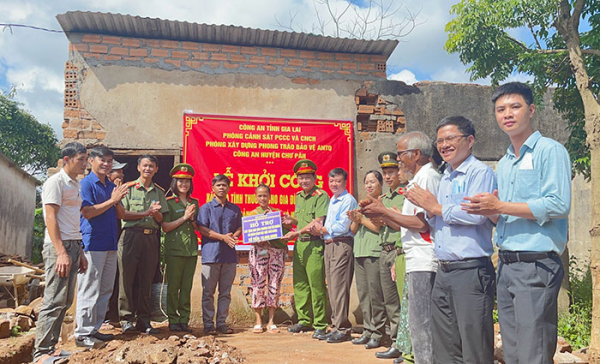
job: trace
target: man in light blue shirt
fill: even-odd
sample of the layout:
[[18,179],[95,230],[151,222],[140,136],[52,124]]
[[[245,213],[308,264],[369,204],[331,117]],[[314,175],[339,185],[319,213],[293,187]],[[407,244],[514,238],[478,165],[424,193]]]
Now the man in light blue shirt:
[[437,149],[449,166],[444,172],[436,196],[416,184],[405,193],[410,202],[425,209],[434,233],[434,249],[439,262],[432,293],[432,330],[434,363],[493,363],[494,337],[492,313],[494,301],[495,271],[490,259],[493,249],[491,238],[493,224],[484,216],[471,215],[460,208],[465,196],[486,192],[493,192],[496,188],[496,180],[492,170],[471,154],[475,138],[473,122],[461,116],[445,117],[437,126]]
[[329,299],[332,311],[331,324],[333,330],[325,337],[328,343],[338,343],[350,340],[352,326],[348,318],[349,310],[350,289],[354,270],[353,241],[353,235],[350,229],[351,221],[346,212],[356,209],[358,205],[356,199],[346,190],[348,173],[341,168],[334,168],[329,174],[329,187],[333,195],[329,203],[325,224],[316,224],[312,229],[322,234],[325,246],[324,257],[326,279]]
[[531,364],[552,363],[557,341],[557,299],[564,272],[559,255],[565,250],[568,229],[567,220],[571,202],[571,167],[568,152],[561,144],[533,131],[532,118],[535,113],[532,91],[526,84],[514,82],[500,86],[493,94],[492,100],[498,125],[510,137],[511,145],[497,166],[498,182],[498,192],[472,196],[463,208],[468,212],[489,217],[491,221],[497,222],[495,240],[500,250],[499,255],[497,299],[499,320],[506,363]]

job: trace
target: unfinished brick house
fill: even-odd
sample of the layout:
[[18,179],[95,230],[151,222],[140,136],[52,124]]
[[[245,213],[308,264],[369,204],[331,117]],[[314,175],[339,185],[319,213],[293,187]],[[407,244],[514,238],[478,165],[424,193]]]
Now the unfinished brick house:
[[[70,12],[56,16],[70,43],[69,54],[65,69],[65,107],[63,129],[63,143],[74,140],[90,145],[101,143],[116,151],[118,161],[131,163],[125,173],[128,181],[136,177],[135,161],[139,155],[149,152],[160,157],[160,169],[156,179],[163,186],[169,184],[168,171],[181,157],[182,112],[189,109],[199,113],[255,116],[349,120],[355,121],[355,181],[362,181],[366,171],[377,167],[376,155],[383,150],[394,150],[398,133],[416,129],[432,135],[438,121],[448,115],[461,114],[473,119],[481,132],[474,153],[483,160],[498,160],[505,152],[508,140],[495,124],[490,101],[491,89],[484,86],[425,82],[410,86],[399,81],[386,81],[386,62],[399,42],[395,40],[368,41],[220,25],[209,25],[106,13]],[[565,140],[564,125],[555,111],[548,107],[540,112],[540,129],[558,139]],[[237,278],[243,297],[249,284],[248,267],[240,263]],[[283,284],[282,305],[288,304],[293,293],[289,273]],[[194,315],[200,312],[199,284],[195,284],[193,297]],[[354,301],[352,312],[359,312]]]

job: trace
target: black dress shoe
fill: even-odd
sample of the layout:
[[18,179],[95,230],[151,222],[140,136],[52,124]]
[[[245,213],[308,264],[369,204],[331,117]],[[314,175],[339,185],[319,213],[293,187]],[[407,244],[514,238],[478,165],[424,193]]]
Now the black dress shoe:
[[182,332],[180,324],[170,324],[168,325],[169,331],[174,332]]
[[372,338],[365,344],[365,348],[368,349],[372,349],[379,348],[381,345],[379,340]]
[[401,356],[399,357],[395,359],[394,358],[393,364],[401,364],[405,362],[403,357]]
[[323,340],[327,340],[327,339],[329,336],[325,329],[315,329],[313,334],[312,337],[314,339]]
[[312,329],[312,327],[306,326],[299,323],[296,324],[291,326],[287,328],[287,331],[293,333],[297,333],[311,331]]
[[402,353],[397,349],[393,347],[391,347],[386,351],[380,352],[376,352],[376,357],[382,359],[393,359],[398,358],[400,357]]
[[351,340],[352,344],[357,345],[363,345],[367,344],[370,340],[370,338],[364,335],[363,336]]
[[336,331],[328,336],[327,341],[329,343],[339,343],[351,340],[351,334],[348,332]]
[[114,339],[114,335],[112,334],[105,334],[98,332],[96,332],[92,334],[89,336],[93,337],[102,341],[110,341]]
[[144,333],[152,335],[155,335],[160,333],[160,330],[154,328],[149,324],[138,323],[137,325],[136,323],[136,329],[141,332]]
[[186,332],[190,333],[193,331],[188,327],[190,326],[186,323],[180,323],[179,325],[181,329],[182,332]]
[[124,334],[129,334],[134,333],[136,332],[136,328],[134,327],[133,323],[129,322],[125,322],[121,324],[122,332]]

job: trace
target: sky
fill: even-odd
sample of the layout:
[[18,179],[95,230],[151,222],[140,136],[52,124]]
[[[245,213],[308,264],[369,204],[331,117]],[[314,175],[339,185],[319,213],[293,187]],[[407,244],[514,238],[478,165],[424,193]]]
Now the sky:
[[[316,2],[320,0],[222,0],[218,2],[210,0],[173,0],[169,1],[149,0],[78,0],[43,1],[39,0],[0,0],[0,23],[23,24],[57,30],[61,30],[55,15],[71,11],[90,11],[107,12],[200,23],[234,25],[254,28],[285,30],[293,17],[292,27],[297,30],[311,31],[318,22],[314,9],[319,7],[321,16],[327,15],[327,10]],[[17,90],[16,99],[42,123],[51,125],[60,140],[62,133],[64,82],[63,72],[68,55],[68,42],[64,34],[16,27],[0,27],[0,91],[7,92],[13,84]],[[390,19],[396,24],[403,22],[410,13],[415,14],[418,25],[407,35],[401,38],[398,46],[388,60],[388,79],[400,80],[410,84],[420,81],[429,80],[462,83],[471,82],[465,66],[460,61],[457,54],[447,54],[443,47],[446,38],[445,25],[451,20],[450,7],[456,1],[444,0],[383,0],[393,2],[393,6],[402,5],[401,9]],[[347,0],[331,0],[333,10],[339,12],[347,5]],[[367,0],[350,0],[361,7],[358,12],[364,11]],[[355,15],[350,9],[344,16],[349,19]],[[474,83],[488,84],[490,80],[479,80]],[[333,31],[330,24],[328,30]]]

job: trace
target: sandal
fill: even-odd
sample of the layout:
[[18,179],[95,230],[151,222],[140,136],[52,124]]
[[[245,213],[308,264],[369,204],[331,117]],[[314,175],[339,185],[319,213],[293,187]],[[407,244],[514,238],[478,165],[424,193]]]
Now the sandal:
[[263,330],[262,325],[255,325],[253,328],[253,333],[263,333]]
[[274,334],[276,333],[280,333],[280,332],[276,325],[274,324],[269,326],[268,327],[267,331],[270,333]]

